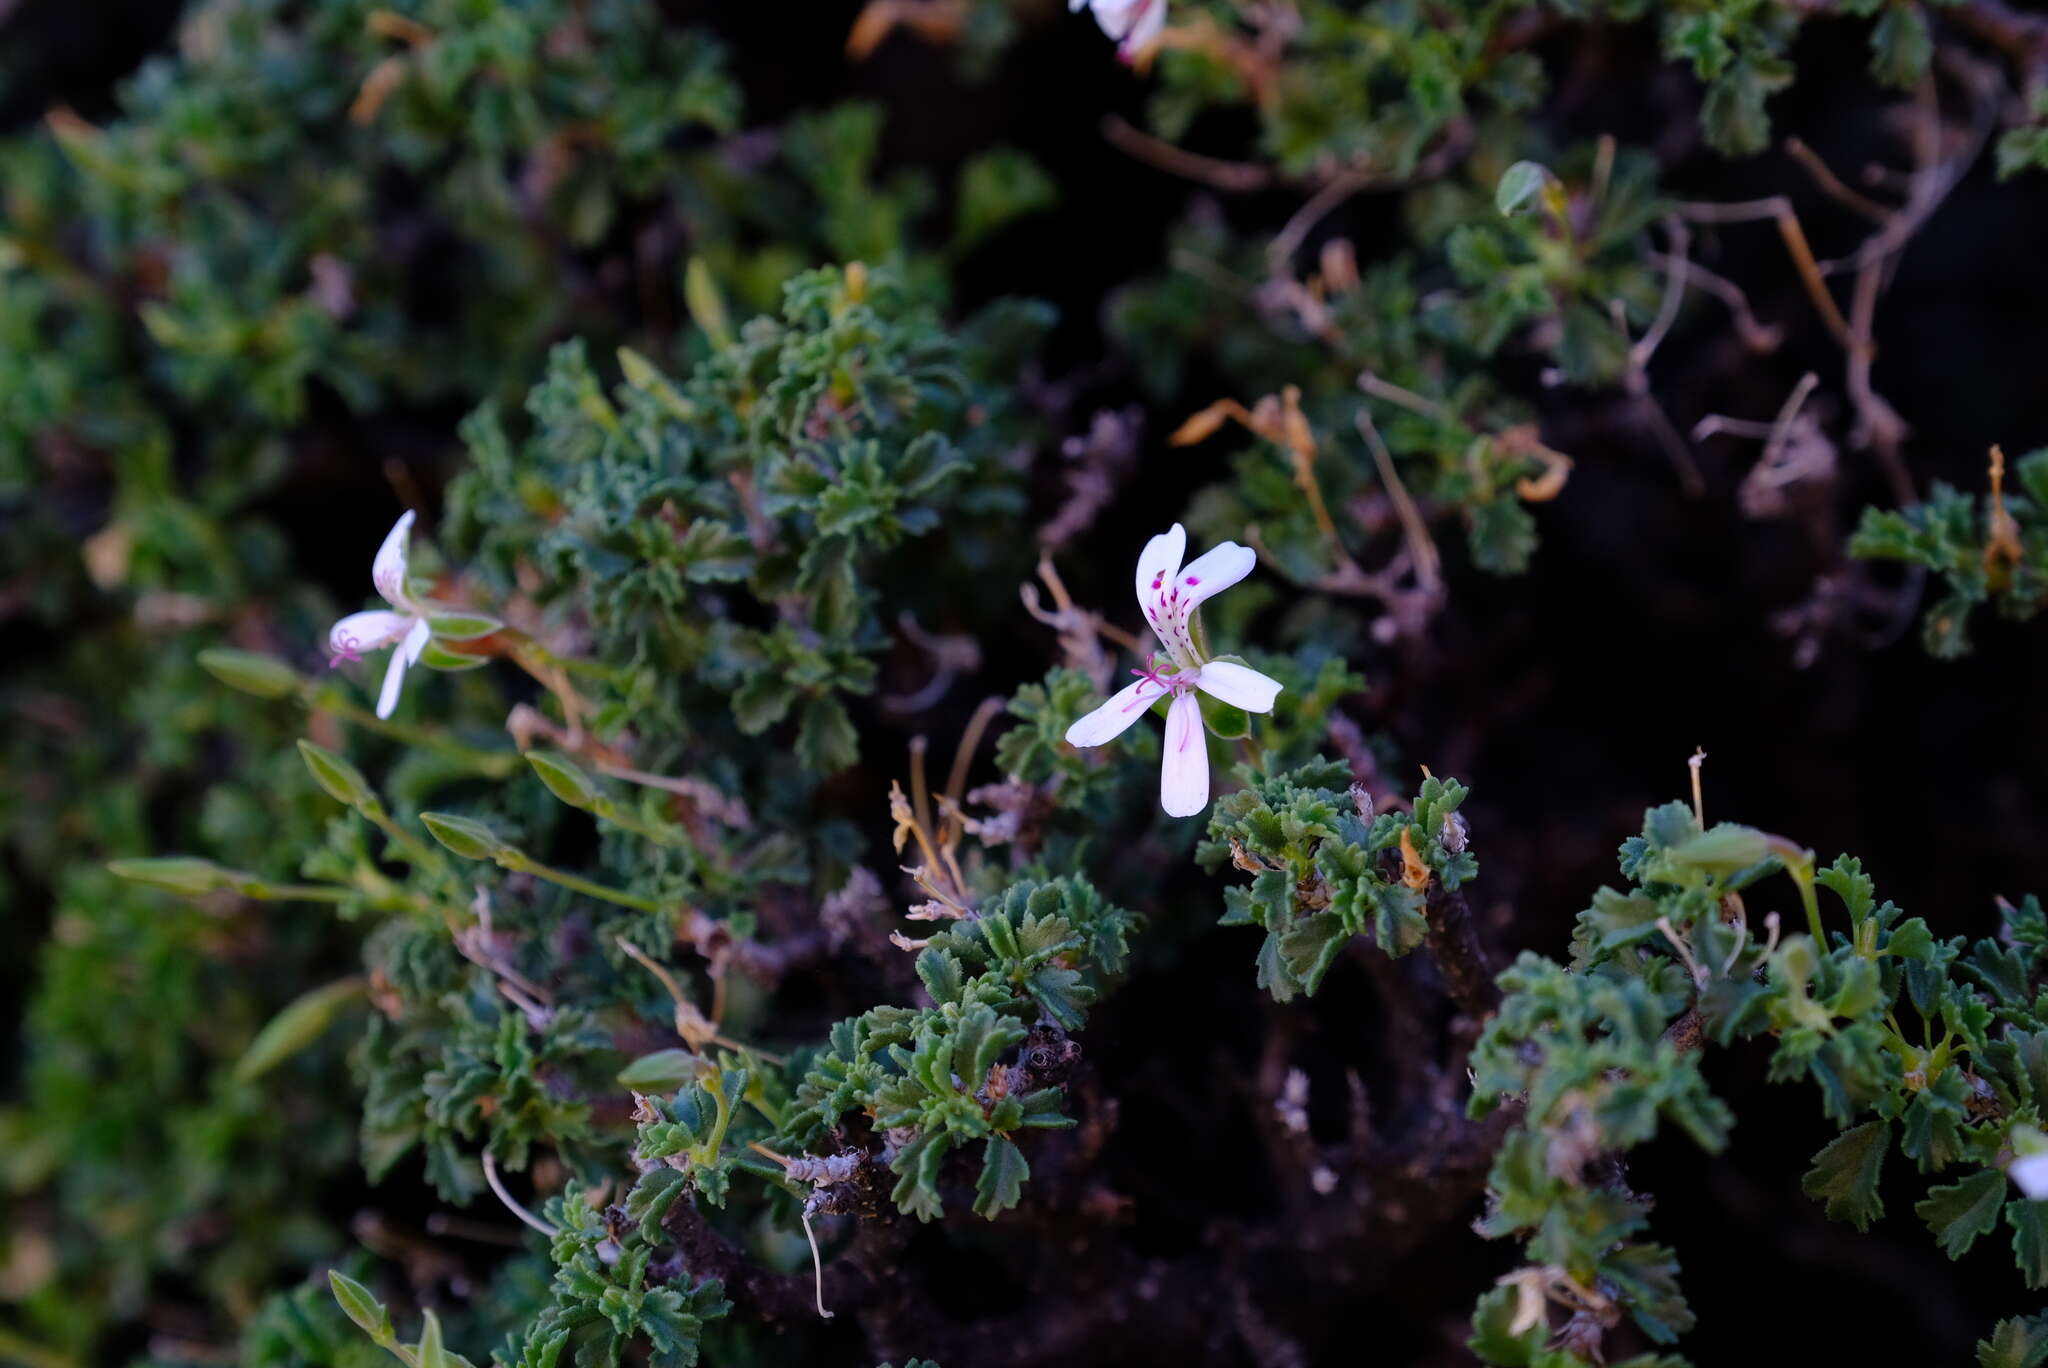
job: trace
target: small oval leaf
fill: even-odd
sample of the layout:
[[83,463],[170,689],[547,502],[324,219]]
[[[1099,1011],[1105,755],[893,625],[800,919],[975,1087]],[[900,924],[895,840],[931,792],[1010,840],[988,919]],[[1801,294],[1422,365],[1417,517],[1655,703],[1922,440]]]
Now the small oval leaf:
[[601,800],[602,794],[587,774],[565,755],[551,751],[533,751],[526,754],[527,762],[554,796],[571,807],[588,810]]
[[1524,160],[1512,164],[1503,174],[1496,190],[1496,208],[1504,215],[1513,215],[1532,208],[1545,189],[1556,177],[1540,163]]
[[325,792],[337,801],[354,808],[361,808],[376,802],[376,797],[363,774],[344,758],[308,740],[301,739],[297,745],[309,770]]
[[366,981],[359,977],[352,977],[306,992],[278,1012],[259,1032],[234,1067],[233,1076],[238,1082],[252,1081],[312,1043],[330,1027],[343,1006],[363,993]]
[[477,668],[490,663],[490,656],[457,652],[449,649],[436,640],[431,640],[422,650],[419,663],[429,668],[446,672],[458,672]]
[[107,868],[118,877],[188,896],[196,896],[235,886],[252,878],[198,857],[174,856],[116,860],[108,863]]
[[421,813],[421,819],[436,840],[458,856],[473,859],[491,859],[509,847],[481,822],[452,814],[436,813]]
[[232,687],[258,697],[275,699],[293,696],[302,689],[304,681],[289,666],[274,658],[250,652],[224,648],[202,650],[196,657],[197,663],[215,677]]
[[438,639],[452,641],[467,641],[481,638],[501,630],[504,625],[501,620],[488,614],[466,609],[436,610],[429,614],[427,620],[433,636]]
[[674,1048],[659,1051],[637,1058],[616,1076],[619,1084],[639,1094],[671,1094],[697,1078],[702,1071],[702,1062],[698,1056],[686,1049]]
[[348,1318],[380,1345],[384,1345],[394,1337],[388,1311],[365,1286],[336,1270],[330,1270],[328,1276],[330,1287],[337,1302]]

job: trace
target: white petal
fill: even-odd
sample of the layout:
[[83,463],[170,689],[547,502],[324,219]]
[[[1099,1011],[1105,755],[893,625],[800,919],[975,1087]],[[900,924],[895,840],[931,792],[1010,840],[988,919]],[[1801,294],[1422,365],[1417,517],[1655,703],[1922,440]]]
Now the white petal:
[[1111,697],[1108,701],[1070,726],[1065,735],[1066,742],[1077,747],[1090,747],[1103,744],[1119,735],[1148,710],[1150,704],[1165,692],[1164,688],[1151,678],[1141,678]]
[[1167,718],[1162,759],[1160,798],[1163,809],[1169,816],[1182,817],[1199,814],[1209,803],[1209,762],[1206,737],[1197,698],[1190,692],[1178,695],[1170,707]]
[[2048,1197],[2048,1152],[2023,1156],[2013,1160],[2008,1167],[2007,1173],[2029,1199],[2040,1200]]
[[334,624],[330,630],[329,647],[338,654],[349,656],[380,649],[396,641],[407,632],[414,620],[406,614],[382,610],[371,610],[348,615]]
[[1148,623],[1153,623],[1162,587],[1177,574],[1185,551],[1186,534],[1182,525],[1176,522],[1168,532],[1153,537],[1144,548],[1138,560],[1135,579],[1136,596]]
[[381,719],[388,718],[395,709],[408,663],[406,650],[400,649],[392,652],[383,682],[376,709],[376,716]]
[[1070,13],[1077,12],[1090,4],[1090,0],[1069,0],[1069,5]]
[[1178,571],[1178,583],[1184,602],[1190,610],[1215,594],[1243,580],[1256,565],[1256,555],[1252,549],[1233,542],[1224,542],[1211,549]]
[[387,535],[373,562],[373,582],[379,593],[395,607],[408,607],[406,584],[409,556],[408,538],[415,516],[413,510],[407,510],[400,517]]
[[1118,55],[1127,63],[1158,40],[1165,27],[1167,0],[1140,0],[1135,19],[1119,44]]
[[432,636],[431,628],[425,618],[415,619],[400,648],[406,659],[408,665],[416,664]]
[[1259,671],[1232,662],[1212,660],[1202,666],[1196,680],[1197,687],[1224,702],[1252,713],[1266,713],[1271,711],[1275,699],[1284,686]]
[[1144,0],[1090,0],[1094,16],[1105,35],[1113,39],[1122,39],[1131,26],[1136,8]]

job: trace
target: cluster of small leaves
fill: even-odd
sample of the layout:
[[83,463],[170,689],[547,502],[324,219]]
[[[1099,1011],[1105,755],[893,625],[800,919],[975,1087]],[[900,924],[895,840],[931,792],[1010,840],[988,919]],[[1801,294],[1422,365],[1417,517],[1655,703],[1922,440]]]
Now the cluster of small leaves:
[[1170,17],[1178,33],[1157,61],[1158,81],[1150,106],[1152,124],[1162,137],[1178,140],[1215,105],[1252,105],[1260,116],[1260,151],[1287,176],[1329,175],[1343,169],[1367,169],[1393,180],[1404,177],[1452,124],[1479,109],[1512,112],[1530,108],[1544,91],[1544,73],[1534,56],[1497,40],[1500,27],[1526,5],[1520,0],[1461,0],[1432,11],[1406,5],[1347,5],[1328,0],[1311,0],[1284,14],[1248,11],[1223,0],[1196,0],[1176,7]]
[[[1528,47],[1546,31],[1535,0],[1466,0],[1428,10],[1402,5],[1353,6],[1316,0],[1279,15],[1203,0],[1176,8],[1174,39],[1161,55],[1151,121],[1163,136],[1177,140],[1215,105],[1253,105],[1259,113],[1261,151],[1291,177],[1364,168],[1392,179],[1404,176],[1457,122],[1481,112],[1514,113],[1533,107],[1546,91],[1546,72]],[[1793,83],[1788,53],[1810,11],[1759,0],[1560,0],[1546,7],[1575,22],[1656,20],[1666,59],[1686,64],[1703,85],[1698,119],[1709,144],[1729,155],[1753,155],[1769,144],[1768,98]],[[1870,27],[1871,75],[1886,86],[1908,90],[1928,71],[1934,50],[1929,18],[1920,6],[1898,0],[1847,0],[1837,12],[1876,20]]]
[[1257,957],[1258,984],[1283,1003],[1299,993],[1314,994],[1336,957],[1354,937],[1367,936],[1388,955],[1400,958],[1420,945],[1427,935],[1426,891],[1432,879],[1455,891],[1477,873],[1477,858],[1466,849],[1463,820],[1456,814],[1468,791],[1455,780],[1426,779],[1410,811],[1375,814],[1345,765],[1319,757],[1304,766],[1268,776],[1244,771],[1245,787],[1218,800],[1196,857],[1212,874],[1228,864],[1253,873],[1252,882],[1226,888],[1223,925],[1253,925],[1266,933]]
[[[212,0],[187,7],[179,39],[119,90],[112,115],[88,121],[61,109],[0,146],[0,564],[8,618],[32,633],[8,667],[8,708],[35,724],[6,729],[0,894],[14,910],[6,947],[25,1009],[22,1098],[0,1109],[7,1169],[0,1223],[51,1242],[56,1256],[17,1287],[20,1325],[38,1342],[88,1361],[107,1326],[137,1314],[174,1268],[175,1291],[241,1313],[287,1270],[335,1253],[348,1237],[320,1215],[353,1125],[339,1051],[319,1044],[317,1025],[353,1011],[363,986],[311,989],[288,1020],[277,1013],[351,955],[361,930],[431,890],[406,888],[360,821],[336,822],[290,750],[308,728],[332,745],[336,717],[362,726],[354,681],[310,682],[276,657],[310,663],[334,611],[265,514],[278,491],[375,483],[389,429],[528,384],[547,345],[571,330],[667,355],[684,315],[683,263],[698,259],[748,308],[774,304],[787,277],[842,250],[901,262],[927,298],[943,294],[946,266],[1046,199],[1050,185],[1013,151],[971,157],[950,196],[916,171],[875,175],[882,115],[866,105],[806,111],[765,141],[748,131],[718,41],[643,5],[545,0],[504,9],[445,0],[293,6],[265,0]],[[430,1120],[396,1086],[435,1073],[440,1054],[393,1048],[372,1166],[418,1141],[455,1188],[475,1181],[451,1146],[506,1143],[463,1126],[465,1083]],[[383,786],[401,820],[445,786],[514,773],[517,754],[451,731],[413,732]],[[163,848],[207,851],[184,872],[207,906],[166,912],[162,894],[107,876],[103,861]],[[766,835],[701,864],[778,877],[801,865],[788,843]],[[266,1020],[290,1070],[290,1105],[266,1100],[249,1068],[251,1041]],[[299,874],[345,921],[261,918]],[[493,1059],[499,1014],[481,1009],[448,1036],[471,1061]],[[507,704],[482,671],[451,688],[493,732]],[[364,452],[353,475],[325,442],[337,425]],[[125,1030],[104,996],[113,983],[150,1031]],[[944,244],[943,259],[912,251],[912,228]],[[36,946],[48,909],[65,932]],[[224,638],[262,654],[213,652]],[[426,663],[458,664],[437,642]]]
[[2048,600],[2048,450],[2037,450],[2019,459],[2013,468],[2020,492],[1988,495],[1981,501],[1943,482],[1935,482],[1926,501],[1903,510],[1866,509],[1849,546],[1852,555],[1914,564],[1939,577],[1944,591],[1925,612],[1922,636],[1928,650],[1938,657],[1953,658],[1969,651],[1968,619],[1975,609],[1988,601],[2007,619],[2030,619]]
[[[605,733],[632,724],[659,742],[682,732],[682,714],[714,713],[717,699],[741,733],[755,736],[794,719],[796,756],[819,776],[850,766],[858,747],[844,697],[873,691],[873,655],[888,643],[876,610],[882,554],[944,528],[953,555],[995,555],[994,522],[1021,509],[1015,474],[1005,459],[1015,439],[1010,402],[994,381],[1009,374],[1047,321],[1033,305],[1000,304],[956,337],[885,272],[855,266],[803,274],[789,284],[780,318],[760,318],[736,330],[700,317],[711,349],[683,382],[672,382],[639,357],[624,353],[625,379],[608,398],[578,344],[564,345],[527,403],[535,430],[516,445],[489,408],[468,423],[474,468],[451,491],[454,533],[492,588],[509,593],[523,571],[538,570],[551,588],[539,598],[553,630],[588,634],[605,671],[592,722]],[[895,556],[890,599],[901,608],[932,601],[941,586],[901,570],[916,557]],[[742,592],[766,611],[767,625],[733,601]],[[694,679],[696,690],[674,690],[678,674]]]
[[[643,1227],[615,1222],[585,1199],[574,1183],[545,1205],[545,1218],[557,1230],[549,1249],[557,1267],[553,1287],[554,1301],[526,1331],[493,1356],[500,1368],[555,1368],[564,1361],[596,1368],[617,1368],[634,1344],[645,1342],[645,1361],[659,1368],[691,1368],[699,1361],[699,1342],[705,1323],[723,1318],[731,1308],[717,1279],[693,1282],[680,1271],[665,1277],[650,1267],[659,1245]],[[565,1358],[565,1350],[574,1344],[573,1356]]]
[[[1500,978],[1507,997],[1473,1053],[1475,1115],[1514,1101],[1521,1109],[1491,1175],[1487,1234],[1526,1238],[1532,1278],[1549,1278],[1559,1301],[1612,1315],[1624,1311],[1654,1340],[1667,1344],[1691,1324],[1669,1249],[1636,1241],[1648,1208],[1621,1177],[1620,1158],[1669,1122],[1711,1152],[1724,1147],[1734,1116],[1707,1088],[1699,1068],[1703,1048],[1765,1033],[1774,1039],[1769,1078],[1814,1083],[1822,1112],[1846,1130],[1817,1156],[1804,1186],[1832,1215],[1864,1227],[1882,1211],[1876,1188],[1882,1160],[1893,1143],[1925,1173],[1965,1161],[1983,1166],[1961,1183],[1935,1188],[1916,1209],[1953,1257],[2006,1214],[2030,1286],[2048,1281],[2048,1242],[2039,1203],[2005,1198],[2004,1161],[2039,1128],[2039,960],[2048,925],[2033,900],[2008,915],[2006,944],[1936,940],[1925,922],[1878,900],[1859,862],[1846,856],[1817,871],[1810,853],[1753,829],[1725,822],[1702,833],[1688,807],[1673,803],[1647,813],[1644,832],[1623,845],[1620,865],[1633,887],[1601,890],[1580,917],[1569,968],[1527,952]],[[1776,913],[1757,919],[1751,886],[1777,871],[1791,878],[1809,931],[1780,936]],[[1816,888],[1832,892],[1849,929],[1826,931]]]
[[[1875,1118],[1850,1128],[1818,1155],[1807,1180],[1808,1191],[1827,1199],[1830,1213],[1863,1227],[1884,1212],[1877,1185],[1882,1161],[1893,1144],[1925,1174],[1960,1165],[1974,1170],[1958,1182],[1934,1185],[1913,1209],[1951,1258],[1958,1258],[2005,1218],[2015,1259],[2029,1287],[2048,1287],[2048,1204],[2020,1197],[2007,1201],[2006,1165],[2014,1158],[2048,1150],[2041,1133],[2048,1115],[2048,1003],[2041,984],[2048,965],[2048,923],[2036,898],[2007,907],[2000,939],[1935,941],[1917,918],[1888,929],[1885,950],[1902,956],[1896,980],[1887,975],[1884,1004],[1896,1012],[1910,1004],[1927,1027],[1918,1046],[1885,1044],[1900,1056],[1900,1067],[1883,1092],[1864,1108]],[[1887,904],[1874,908],[1868,878],[1838,863],[1835,886],[1856,919],[1855,945],[1871,939],[1865,926],[1883,926],[1898,914]]]
[[693,1190],[714,1206],[725,1206],[735,1160],[724,1152],[728,1131],[753,1082],[750,1071],[736,1060],[724,1066],[703,1069],[701,1079],[685,1084],[669,1099],[643,1097],[633,1158],[648,1167],[631,1191],[625,1204],[626,1215],[639,1221],[644,1239],[657,1240],[661,1220],[684,1192]]
[[833,1026],[828,1047],[811,1061],[783,1130],[782,1141],[801,1150],[844,1137],[843,1119],[855,1112],[881,1140],[881,1154],[899,1178],[890,1196],[903,1211],[929,1221],[943,1212],[942,1175],[947,1154],[978,1141],[984,1145],[973,1209],[988,1218],[1016,1204],[1031,1169],[1018,1140],[1025,1129],[1073,1125],[1060,1111],[1060,1087],[1029,1087],[1033,1066],[1020,1048],[1035,1031],[1057,1038],[1082,1027],[1087,1007],[1126,961],[1132,914],[1106,902],[1078,875],[1044,881],[1020,881],[983,904],[977,915],[935,936],[918,955],[916,969],[933,1005],[925,1009],[881,1006]]
[[[1344,252],[1325,252],[1304,280],[1278,278],[1253,295],[1234,294],[1224,282],[1271,272],[1266,249],[1200,216],[1177,235],[1172,273],[1121,292],[1113,319],[1153,385],[1170,392],[1188,358],[1210,351],[1246,399],[1296,388],[1305,434],[1274,433],[1238,460],[1234,479],[1198,495],[1192,522],[1212,535],[1236,535],[1255,524],[1274,567],[1304,587],[1339,587],[1345,558],[1385,559],[1401,545],[1402,529],[1374,456],[1374,440],[1383,440],[1402,485],[1428,520],[1461,522],[1471,561],[1491,574],[1524,570],[1537,542],[1529,504],[1555,495],[1569,466],[1539,441],[1531,406],[1501,383],[1499,361],[1526,350],[1557,380],[1592,387],[1616,386],[1631,373],[1631,339],[1652,327],[1666,284],[1645,261],[1646,231],[1665,211],[1650,158],[1631,153],[1605,160],[1589,145],[1556,159],[1557,171],[1515,158],[1543,152],[1519,126],[1488,124],[1456,171],[1407,192],[1405,219],[1411,248],[1360,271]],[[1359,513],[1333,523],[1319,508]],[[1319,485],[1319,501],[1302,497],[1309,478]],[[1371,376],[1372,393],[1360,394],[1360,373]],[[1533,178],[1527,193],[1502,194]],[[1379,433],[1360,430],[1368,416]]]

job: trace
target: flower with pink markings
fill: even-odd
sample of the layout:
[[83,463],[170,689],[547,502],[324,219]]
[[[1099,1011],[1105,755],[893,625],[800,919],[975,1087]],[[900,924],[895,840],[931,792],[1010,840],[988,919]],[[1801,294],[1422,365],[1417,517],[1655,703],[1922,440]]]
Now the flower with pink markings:
[[1131,64],[1159,38],[1165,27],[1167,0],[1070,0],[1070,12],[1077,12],[1085,7],[1091,9],[1099,26],[1105,34],[1118,42],[1118,57],[1127,64]]
[[1147,667],[1131,671],[1138,679],[1068,728],[1065,740],[1079,748],[1101,745],[1124,732],[1155,700],[1170,696],[1161,773],[1161,804],[1169,816],[1191,816],[1203,811],[1209,800],[1209,760],[1199,701],[1194,696],[1196,689],[1247,712],[1268,713],[1283,685],[1246,665],[1204,658],[1195,613],[1204,600],[1242,580],[1257,562],[1253,550],[1230,541],[1220,544],[1183,567],[1186,533],[1178,522],[1166,533],[1152,538],[1137,561],[1136,594],[1149,627],[1164,649]]
[[375,716],[387,719],[395,709],[406,669],[418,661],[432,635],[424,608],[411,597],[407,587],[408,539],[415,514],[409,510],[401,516],[386,537],[374,560],[372,576],[375,587],[391,608],[387,610],[369,610],[348,615],[331,627],[329,641],[334,655],[329,666],[360,658],[361,653],[396,646],[385,673]]

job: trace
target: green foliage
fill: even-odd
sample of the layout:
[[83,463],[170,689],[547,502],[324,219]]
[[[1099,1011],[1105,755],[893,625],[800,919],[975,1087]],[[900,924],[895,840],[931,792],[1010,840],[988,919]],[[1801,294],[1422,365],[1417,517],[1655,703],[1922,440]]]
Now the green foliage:
[[[1700,1069],[1704,1048],[1762,1034],[1775,1039],[1768,1072],[1773,1081],[1809,1080],[1842,1133],[1816,1155],[1802,1186],[1834,1217],[1865,1229],[1885,1211],[1878,1183],[1893,1147],[1924,1174],[1964,1166],[1960,1180],[1933,1186],[1914,1209],[1952,1259],[2005,1220],[2030,1287],[2047,1277],[2037,1203],[2006,1199],[2004,1164],[2040,1123],[2041,1025],[2038,1006],[2043,921],[2038,902],[2009,910],[2004,942],[1936,941],[1924,922],[1878,900],[1860,862],[1845,856],[1816,873],[1810,852],[1756,830],[1724,822],[1703,832],[1681,803],[1647,812],[1643,833],[1623,844],[1620,865],[1633,887],[1601,890],[1579,920],[1570,970],[1527,952],[1499,978],[1506,998],[1473,1053],[1475,1115],[1515,1098],[1522,1108],[1490,1176],[1486,1234],[1524,1236],[1532,1269],[1562,1269],[1569,1285],[1611,1287],[1644,1332],[1664,1343],[1691,1324],[1667,1250],[1635,1243],[1648,1207],[1614,1176],[1616,1159],[1671,1122],[1710,1152],[1724,1148],[1735,1116],[1709,1090]],[[1812,934],[1780,935],[1778,913],[1768,913],[1759,946],[1749,907],[1769,874],[1789,875]],[[1824,919],[1813,889],[1833,893],[1841,916]]]
[[[999,304],[958,335],[950,335],[886,273],[853,267],[809,273],[790,282],[780,319],[755,319],[678,383],[638,361],[608,398],[578,344],[561,347],[527,405],[535,428],[523,444],[512,443],[494,409],[481,410],[466,427],[475,466],[451,491],[452,534],[492,593],[509,593],[524,567],[546,567],[559,586],[538,604],[548,631],[586,622],[595,637],[586,676],[595,727],[609,735],[627,720],[659,742],[681,738],[684,715],[703,715],[719,699],[742,734],[794,735],[797,760],[820,775],[846,768],[859,753],[846,698],[874,690],[873,654],[886,642],[876,604],[943,604],[943,588],[888,554],[907,539],[945,535],[954,554],[995,557],[991,532],[1020,506],[1014,477],[998,457],[1018,435],[995,380],[1048,321],[1034,305]],[[749,627],[726,603],[744,592],[774,623]],[[698,687],[674,697],[665,682],[686,670]]]
[[1356,936],[1369,936],[1383,952],[1398,958],[1419,946],[1427,934],[1426,889],[1431,879],[1454,891],[1477,873],[1476,857],[1466,849],[1464,819],[1455,815],[1468,790],[1456,782],[1427,778],[1410,812],[1373,813],[1363,790],[1352,786],[1348,768],[1319,757],[1305,766],[1268,777],[1245,771],[1246,787],[1218,801],[1196,858],[1213,873],[1227,862],[1254,875],[1250,884],[1226,888],[1223,925],[1254,925],[1267,932],[1257,958],[1258,983],[1282,1003],[1301,993],[1314,993],[1339,952]]
[[[1980,503],[1950,486],[1936,481],[1926,502],[1901,511],[1868,509],[1848,546],[1852,555],[1916,564],[1939,578],[1943,593],[1925,613],[1922,636],[1930,653],[1948,659],[1969,651],[1968,618],[1977,607],[1990,601],[2002,616],[2022,621],[2033,616],[2048,600],[2048,490],[2048,449],[2021,456],[2013,468],[2020,492],[1992,494]],[[2002,470],[2002,458],[1995,458],[1994,470]]]
[[934,1005],[921,1010],[882,1006],[833,1026],[827,1048],[813,1059],[799,1086],[779,1141],[803,1150],[839,1134],[843,1118],[858,1112],[883,1139],[880,1156],[898,1177],[890,1198],[906,1213],[928,1221],[943,1213],[942,1164],[950,1151],[983,1141],[974,1210],[988,1218],[1017,1203],[1030,1166],[1018,1141],[1028,1129],[1069,1126],[1058,1086],[1034,1086],[1036,1070],[1022,1046],[1036,1032],[1053,1041],[1083,1027],[1086,1008],[1124,964],[1132,916],[1105,902],[1085,880],[1071,876],[1045,883],[1017,882],[983,905],[978,914],[929,939],[917,957],[917,973]]
[[[1197,836],[1151,806],[1157,733],[1138,727],[1112,758],[1064,743],[1110,675],[1111,604],[1062,608],[1055,648],[1018,611],[1051,450],[1092,376],[1037,374],[1052,309],[1005,299],[963,316],[948,301],[1059,193],[1058,179],[1001,144],[946,153],[943,177],[910,165],[878,106],[775,99],[773,126],[752,126],[722,44],[669,9],[617,0],[207,1],[91,122],[64,109],[0,143],[0,611],[30,644],[7,678],[0,895],[35,950],[15,1099],[0,1108],[8,1338],[83,1364],[172,1324],[263,1367],[469,1364],[451,1345],[499,1342],[503,1368],[696,1363],[706,1335],[735,1335],[734,1363],[816,1350],[747,1341],[701,1257],[711,1247],[764,1280],[802,1272],[812,1218],[995,1220],[1032,1201],[1090,1102],[1067,1082],[1092,1012],[1131,965],[1145,906],[1168,956],[1204,929],[1171,917],[1163,871]],[[1406,957],[1475,873],[1456,782],[1428,778],[1407,811],[1375,812],[1327,748],[1375,747],[1344,714],[1366,645],[1418,634],[1464,572],[1521,572],[1569,466],[1535,424],[1559,386],[1643,398],[1648,336],[1669,330],[1672,204],[1646,154],[1547,144],[1530,117],[1545,88],[1528,0],[1254,6],[1185,0],[1152,72],[1151,126],[1165,137],[1242,129],[1260,187],[1340,191],[1275,243],[1197,209],[1150,272],[1108,294],[1109,331],[1155,396],[1200,376],[1243,406],[1204,410],[1182,437],[1246,428],[1222,481],[1177,492],[1196,531],[1255,542],[1265,569],[1213,622],[1286,689],[1271,717],[1210,708],[1213,735],[1243,759],[1194,853],[1210,877],[1236,867],[1223,922],[1262,930],[1254,980],[1280,1003],[1316,993],[1354,937]],[[1658,808],[1579,922],[1568,965],[1524,954],[1472,1056],[1475,1115],[1516,1105],[1494,1165],[1484,1233],[1526,1241],[1528,1268],[1481,1302],[1472,1343],[1486,1361],[1556,1368],[1579,1360],[1524,1303],[1596,1295],[1662,1344],[1691,1324],[1671,1254],[1614,1165],[1668,1125],[1717,1151],[1734,1122],[1701,1073],[1703,1048],[1769,1036],[1773,1079],[1809,1082],[1843,1134],[1816,1156],[1807,1191],[1860,1229],[1882,1215],[1877,1176],[1907,1159],[1931,1182],[1914,1211],[1952,1257],[2002,1235],[2031,1286],[2048,1281],[2048,1206],[2007,1198],[2004,1170],[2048,1128],[2048,920],[2029,899],[1996,942],[1952,942],[1780,839]],[[429,440],[462,411],[468,455],[414,569],[432,632],[402,721],[372,716],[357,671],[317,672],[331,602],[324,548],[293,545],[309,492],[354,513],[379,473],[429,520],[446,474]],[[1976,603],[2027,617],[2043,597],[2047,451],[2017,463],[2018,492],[1982,509],[1957,492],[1866,521],[1855,547],[1944,577],[1929,641],[1951,654]],[[1758,0],[1553,5],[1567,22],[1649,19],[1700,80],[1707,137],[1730,152],[1761,147],[1804,12]],[[457,1206],[529,1197],[549,1235],[481,1280],[415,1259],[388,1280],[351,1260],[322,1288],[289,1280],[345,1257],[362,1179]],[[943,792],[923,785],[923,737],[981,730],[952,680],[1035,648],[992,749],[1000,780],[969,789],[970,743]],[[883,766],[910,737],[919,770],[887,813],[918,840],[921,940],[884,936]],[[1915,86],[1942,30],[1916,5],[1861,2],[1879,81]],[[982,0],[946,11],[969,66],[988,67],[1031,16]],[[1799,892],[1805,935],[1750,918],[1740,899],[1781,871]],[[1334,209],[1370,191],[1388,246],[1361,269]],[[1983,1363],[2041,1363],[2039,1323],[1998,1326]],[[2038,110],[2000,144],[2005,172],[2048,159]],[[1839,898],[1849,931],[1824,929],[1814,889]]]

